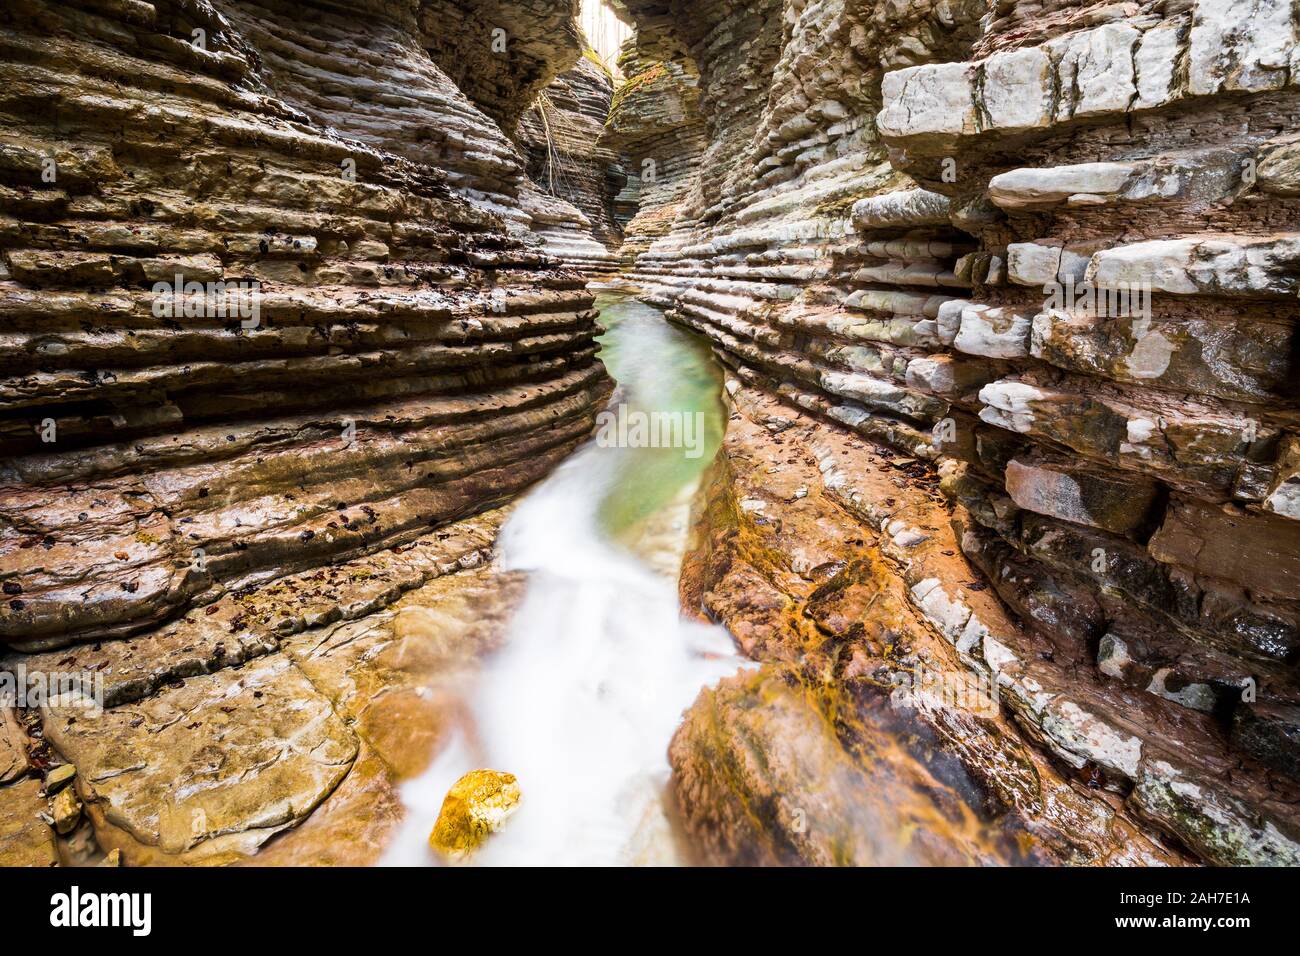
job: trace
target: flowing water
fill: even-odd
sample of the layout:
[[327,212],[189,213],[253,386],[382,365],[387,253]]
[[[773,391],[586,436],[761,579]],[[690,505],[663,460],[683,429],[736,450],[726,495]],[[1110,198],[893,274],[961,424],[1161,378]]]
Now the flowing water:
[[[503,649],[486,663],[467,704],[475,740],[454,739],[425,774],[403,786],[408,821],[386,858],[389,863],[434,862],[425,840],[447,790],[463,773],[483,766],[516,774],[524,797],[518,812],[473,858],[476,864],[668,864],[682,862],[665,797],[669,774],[666,749],[683,711],[703,687],[743,666],[725,630],[681,619],[675,577],[686,532],[689,498],[718,447],[724,426],[719,373],[703,341],[666,323],[660,311],[624,296],[605,293],[597,299],[605,326],[602,357],[620,386],[614,398],[617,420],[601,434],[621,441],[592,440],[524,498],[502,531],[497,547],[503,568],[528,572],[530,582]],[[625,447],[652,441],[657,430],[661,440],[676,438],[678,447]],[[654,421],[677,427],[654,429]]]

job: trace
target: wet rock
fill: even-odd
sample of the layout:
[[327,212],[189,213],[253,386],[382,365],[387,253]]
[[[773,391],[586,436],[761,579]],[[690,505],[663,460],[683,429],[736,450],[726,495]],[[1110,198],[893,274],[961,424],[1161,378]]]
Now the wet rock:
[[1265,510],[1280,516],[1300,520],[1300,436],[1292,435],[1285,438],[1279,451],[1276,473],[1276,477],[1268,490],[1263,506]]
[[47,794],[54,794],[70,783],[76,777],[76,768],[70,764],[62,764],[48,771],[44,779],[44,789]]
[[[280,832],[261,847],[255,855],[234,860],[235,865],[265,866],[370,866],[379,863],[385,850],[396,836],[405,813],[394,773],[363,740],[357,757],[347,775],[335,790],[299,825]],[[166,856],[149,862],[167,862]]]
[[51,814],[56,832],[62,835],[70,833],[76,826],[81,819],[82,805],[74,788],[66,788],[59,791],[51,802]]
[[1169,659],[1140,639],[1123,637],[1112,632],[1103,636],[1099,644],[1097,666],[1102,673],[1195,710],[1212,713],[1225,695],[1223,689],[1199,676],[1204,673],[1191,655],[1181,655]]
[[[754,390],[808,417],[739,446],[727,460],[734,508],[710,507],[706,570],[687,571],[688,603],[728,622],[748,654],[839,677],[868,673],[877,648],[913,643],[996,672],[1021,745],[1116,799],[1161,760],[1204,796],[1137,816],[1135,803],[1110,824],[1174,838],[1200,859],[1231,857],[1209,831],[1220,814],[1230,828],[1275,827],[1282,848],[1296,822],[1285,777],[1242,749],[1217,721],[1253,679],[1266,704],[1292,706],[1299,686],[1289,668],[1300,648],[1300,605],[1290,578],[1293,466],[1296,261],[1289,173],[1296,99],[1295,10],[1228,0],[1175,10],[1038,11],[950,6],[935,32],[896,10],[834,2],[708,7],[699,33],[644,0],[626,0],[642,48],[697,81],[687,114],[692,144],[672,173],[674,199],[648,247],[634,246],[630,277],[677,322],[709,338],[729,372],[738,435]],[[805,519],[818,485],[854,518],[834,546],[814,547],[823,526]],[[891,616],[892,634],[853,625],[852,610],[893,593],[911,626]],[[815,474],[756,476],[745,455],[785,473],[797,440],[816,464]],[[975,768],[1003,736],[972,730],[962,752]],[[957,532],[947,535],[913,494],[944,496]],[[878,482],[867,463],[881,446],[903,466]],[[898,557],[866,585],[863,547]],[[934,547],[971,562],[963,578],[931,554]],[[1017,806],[1063,805],[1015,788]],[[800,576],[820,566],[841,569],[812,584]],[[1071,820],[1106,818],[1094,800]],[[744,719],[719,703],[724,723]],[[916,395],[947,402],[939,412]]]
[[1142,756],[1142,740],[1116,728],[1102,717],[1083,708],[1071,700],[1057,699],[1051,702],[1042,716],[1041,727],[1062,749],[1067,757],[1074,754],[1080,767],[1085,762],[1092,762],[1129,780],[1136,776]]
[[1174,766],[1160,759],[1145,762],[1128,802],[1139,813],[1165,827],[1197,850],[1206,861],[1214,865],[1293,866],[1300,862],[1300,845],[1294,837],[1280,830],[1275,823],[1254,813],[1247,804],[1211,786],[1189,780]]
[[[813,426],[810,417],[782,412],[784,467],[773,472],[761,466],[766,422],[779,405],[739,387],[730,392],[736,408],[724,446],[726,467],[709,487],[696,548],[683,570],[683,599],[726,622],[744,648],[770,665],[707,690],[689,713],[671,748],[675,788],[688,828],[715,862],[817,862],[879,858],[955,862],[1019,857],[1000,840],[1021,826],[1031,834],[1032,854],[1079,862],[1121,858],[1171,862],[1137,833],[1135,822],[1098,801],[1085,799],[1019,736],[1006,717],[1008,694],[1049,701],[1058,694],[1017,675],[1020,659],[1040,652],[1008,646],[1017,632],[994,594],[957,555],[953,533],[931,493],[892,478],[898,473],[854,440]],[[964,803],[960,782],[967,773],[992,795],[1003,816],[979,825],[954,824],[948,798]],[[930,796],[912,801],[916,755],[891,750],[897,732],[918,744],[938,776],[919,786]],[[880,786],[839,785],[861,772],[903,796],[891,807],[876,804]],[[985,659],[1007,677],[1000,704],[993,700]],[[874,838],[834,822],[874,819]],[[802,575],[767,556],[799,554]],[[762,495],[762,521],[736,504]],[[891,826],[901,820],[914,841],[889,835]],[[798,833],[791,822],[801,818],[808,828]],[[1057,743],[1075,762],[1087,760]],[[953,825],[937,824],[933,811]]]
[[[830,694],[812,705],[775,690],[747,716],[729,688],[691,739],[727,755],[743,751],[736,727],[805,734],[832,711],[854,717],[803,755],[756,736],[780,760],[773,773],[801,800],[862,762],[878,694],[865,690],[884,663],[996,676],[1002,702],[994,717],[909,696],[909,713],[1050,859],[1176,863],[1149,835],[1159,830],[1208,863],[1291,860],[1297,805],[1281,757],[1300,646],[1293,535],[1296,240],[1294,230],[1295,8],[1283,1],[1206,0],[1188,8],[1025,11],[956,3],[936,12],[827,1],[685,5],[623,0],[638,30],[603,129],[604,78],[586,66],[567,4],[323,4],[197,4],[213,48],[160,43],[142,5],[13,3],[1,87],[22,135],[0,149],[0,324],[5,330],[0,636],[49,674],[65,656],[104,677],[110,710],[47,735],[86,758],[76,784],[98,838],[140,861],[236,860],[275,828],[280,858],[368,862],[393,821],[393,782],[421,766],[453,709],[456,668],[488,645],[509,604],[479,545],[426,556],[401,550],[524,489],[585,438],[609,387],[595,354],[591,297],[551,253],[585,270],[609,268],[609,254],[585,234],[626,228],[629,277],[675,321],[709,337],[731,377],[729,392],[783,427],[737,435],[683,592],[798,686]],[[266,755],[306,732],[284,712],[260,720],[243,690],[219,705],[189,701],[269,668],[318,729],[320,762],[296,753],[277,787]],[[171,748],[165,700],[234,730],[193,729],[194,768],[136,768],[79,725],[134,744],[151,725]],[[263,285],[254,327],[185,311],[193,299],[151,292],[180,269],[197,282],[252,277]],[[780,790],[760,773],[720,780],[683,745],[702,813],[744,833],[743,796]],[[1154,287],[1151,309],[1043,304],[1034,286],[1062,280]],[[200,837],[151,815],[194,772],[226,829]],[[575,190],[555,182],[536,146],[545,106],[518,120],[544,90],[580,171]],[[916,853],[929,861],[1005,855],[923,811]],[[784,845],[780,812],[762,821],[764,859],[825,859],[822,836]],[[26,781],[25,742],[0,738],[0,798]],[[1247,722],[1231,736],[1206,715],[1209,693]],[[929,785],[945,820],[974,802]],[[394,728],[416,718],[432,729],[406,752]],[[905,792],[918,793],[907,761],[884,760]],[[1259,676],[1259,700],[1233,701],[1241,676]],[[509,24],[504,51],[481,42],[496,21]],[[1083,795],[1065,767],[1111,790]],[[492,609],[478,628],[465,608],[480,600]],[[222,758],[241,770],[237,783],[211,767]]]
[[1300,525],[1277,517],[1230,512],[1185,499],[1171,502],[1163,523],[1150,542],[1151,553],[1158,560],[1191,568],[1198,573],[1217,578],[1248,583],[1251,589],[1265,595],[1293,597],[1300,582]]
[[488,565],[442,576],[411,592],[387,609],[358,619],[309,630],[284,641],[284,651],[368,743],[396,779],[408,779],[421,773],[460,720],[463,688],[476,662],[500,644],[523,587],[519,576],[502,574]]
[[1069,468],[1048,463],[1036,463],[1014,459],[1007,464],[1005,480],[1007,493],[1019,508],[1118,533],[1130,532],[1145,521],[1157,495],[1154,483],[1116,481],[1095,475],[1072,473]]
[[1294,779],[1300,780],[1300,707],[1277,704],[1254,704],[1246,703],[1236,709],[1233,719],[1232,738],[1235,745],[1263,762]]
[[29,742],[26,734],[19,722],[16,711],[11,707],[0,705],[0,786],[26,774],[30,766],[28,747]]
[[78,767],[78,787],[92,811],[136,841],[165,853],[207,858],[250,852],[278,831],[299,822],[339,784],[357,754],[357,739],[285,655],[276,653],[239,667],[193,678],[144,700],[96,713],[84,709],[48,710],[42,715],[46,738]]
[[448,790],[429,840],[430,846],[455,861],[464,860],[490,835],[499,830],[517,809],[522,794],[514,774],[490,770],[475,770],[464,775]]
[[769,667],[757,672],[729,678],[701,694],[675,736],[669,752],[678,802],[687,827],[711,863],[735,865],[858,865],[975,863],[985,852],[978,829],[964,833],[920,796],[919,789],[937,784],[884,747],[860,765],[842,749],[831,726],[794,679]]

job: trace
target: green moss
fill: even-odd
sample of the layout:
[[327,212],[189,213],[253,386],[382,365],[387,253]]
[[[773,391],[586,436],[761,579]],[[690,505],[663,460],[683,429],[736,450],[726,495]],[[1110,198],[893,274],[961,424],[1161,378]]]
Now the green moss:
[[611,104],[610,116],[611,118],[617,113],[626,97],[649,84],[667,75],[667,70],[663,63],[656,63],[643,72],[627,78],[625,82],[615,91]]
[[875,197],[902,187],[905,179],[901,174],[893,173],[882,182],[878,182],[865,189],[857,190],[850,194],[830,198],[815,207],[814,215],[832,218],[847,218],[850,214],[853,206],[858,200]]
[[588,46],[583,50],[583,57],[596,65],[609,80],[613,83],[614,78],[612,72],[600,57],[598,53],[592,47]]

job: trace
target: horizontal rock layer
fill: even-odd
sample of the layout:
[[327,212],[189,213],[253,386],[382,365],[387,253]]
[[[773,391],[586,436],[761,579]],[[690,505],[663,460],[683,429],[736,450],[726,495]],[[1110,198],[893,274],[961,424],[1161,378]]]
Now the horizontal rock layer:
[[[622,229],[615,217],[615,198],[625,187],[627,178],[621,167],[621,156],[600,142],[612,96],[614,81],[592,51],[586,52],[575,67],[552,82],[520,121],[519,137],[527,147],[529,174],[542,190],[573,204],[587,220],[590,235],[606,247],[616,248],[622,241]],[[567,263],[578,264],[583,256],[557,252]]]

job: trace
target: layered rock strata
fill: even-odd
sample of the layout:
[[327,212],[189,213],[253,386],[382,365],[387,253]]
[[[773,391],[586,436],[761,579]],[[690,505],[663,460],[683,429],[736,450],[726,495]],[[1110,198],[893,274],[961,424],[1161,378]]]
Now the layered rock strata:
[[[46,768],[75,765],[75,787],[99,846],[135,862],[232,862],[311,816],[310,824],[275,842],[274,859],[368,861],[399,811],[392,784],[430,755],[391,729],[424,724],[448,662],[489,643],[510,589],[483,566],[499,518],[479,518],[539,478],[586,437],[611,385],[595,354],[596,317],[582,277],[547,252],[533,232],[548,200],[529,182],[523,156],[501,126],[579,55],[571,18],[551,3],[513,19],[507,54],[527,60],[465,94],[429,52],[427,24],[483,12],[480,4],[160,0],[23,0],[0,11],[0,205],[0,365],[0,632],[6,673],[78,674],[103,688],[106,710],[92,714],[63,697],[34,712],[2,711],[0,844],[6,861],[53,859],[48,829],[28,819]],[[401,595],[417,590],[420,607],[456,607],[429,618],[426,636],[403,649]]]
[[[622,170],[620,155],[600,141],[612,98],[613,79],[593,53],[587,50],[574,68],[556,78],[524,115],[517,134],[527,150],[529,176],[543,190],[574,205],[586,219],[591,236],[609,249],[616,249],[622,242],[622,228],[615,217],[615,198],[626,186],[627,177]],[[581,256],[558,254],[573,265],[588,266]],[[616,259],[592,262],[595,269]]]
[[[586,431],[605,378],[593,358],[594,313],[581,281],[463,195],[491,182],[525,181],[508,143],[400,30],[375,17],[296,16],[297,5],[181,8],[34,3],[6,14],[8,232],[4,240],[5,376],[3,573],[9,598],[0,612],[0,633],[10,644],[48,645],[128,634],[224,590],[417,537],[438,524],[501,501],[557,461]],[[438,127],[442,142],[421,162],[385,150],[404,128],[400,122]],[[182,26],[207,33],[207,50],[174,38]],[[256,293],[220,296],[214,285],[256,282]],[[391,89],[375,80],[385,62]],[[339,523],[346,508],[364,517]]]
[[404,22],[444,73],[479,108],[505,130],[515,130],[522,115],[556,76],[572,68],[585,48],[578,21],[581,0],[400,0],[377,0],[385,6],[399,6],[410,18]]
[[726,622],[743,650],[763,665],[704,691],[671,744],[676,790],[687,822],[708,858],[757,865],[965,865],[999,863],[1166,865],[1183,858],[1144,833],[1140,818],[1115,795],[1059,765],[1023,738],[1011,702],[1013,693],[1031,694],[1032,679],[999,687],[997,676],[968,669],[973,644],[1006,639],[1007,651],[1037,660],[1041,644],[1022,634],[992,591],[977,583],[959,548],[937,480],[911,458],[824,424],[731,377],[726,384],[732,411],[725,442],[705,493],[681,587],[688,604]]
[[[817,420],[808,448],[837,507],[853,516],[863,540],[899,558],[876,576],[904,583],[904,647],[938,634],[970,673],[998,682],[1002,713],[1060,772],[1100,791],[1131,823],[1208,863],[1279,863],[1300,860],[1295,749],[1300,556],[1296,506],[1297,380],[1296,119],[1300,109],[1293,6],[1205,2],[1134,7],[918,4],[902,9],[841,0],[730,5],[626,2],[640,38],[699,75],[699,109],[710,138],[675,226],[637,258],[633,277],[677,320],[708,335],[741,389],[758,388]],[[833,660],[857,657],[861,640],[829,629],[804,594],[827,575],[794,538],[753,548],[719,518],[712,568],[686,595],[741,633],[748,614],[774,615],[751,653],[814,674],[822,697],[842,701],[851,676],[801,652],[808,626],[842,643]],[[673,747],[684,811],[698,834],[711,832],[719,803],[756,799],[768,786],[746,772],[700,784],[700,755],[722,746],[694,716]],[[844,434],[867,440],[844,458],[869,476],[900,457],[917,485],[934,480],[946,499],[917,524],[865,492],[856,507],[836,461],[814,451]],[[928,570],[908,551],[945,535],[937,511],[950,512],[953,576]],[[802,485],[753,513],[780,530],[817,486]],[[770,453],[781,472],[802,460],[778,435],[728,459]],[[743,691],[732,687],[702,701],[717,732]],[[717,487],[735,522],[757,510],[742,487]],[[965,762],[982,788],[999,788],[989,761]],[[819,850],[786,847],[774,856],[820,861]],[[730,577],[760,556],[779,567]],[[769,840],[785,839],[775,816],[762,818]],[[739,841],[717,847],[718,859],[743,857]],[[852,752],[854,737],[841,729],[837,746]]]
[[623,241],[619,254],[628,266],[655,241],[665,237],[674,227],[687,228],[683,213],[707,139],[699,109],[698,80],[680,64],[643,55],[633,36],[618,63],[626,78],[618,89],[601,137],[601,145],[623,157],[629,173],[625,188],[614,200],[621,208]]

